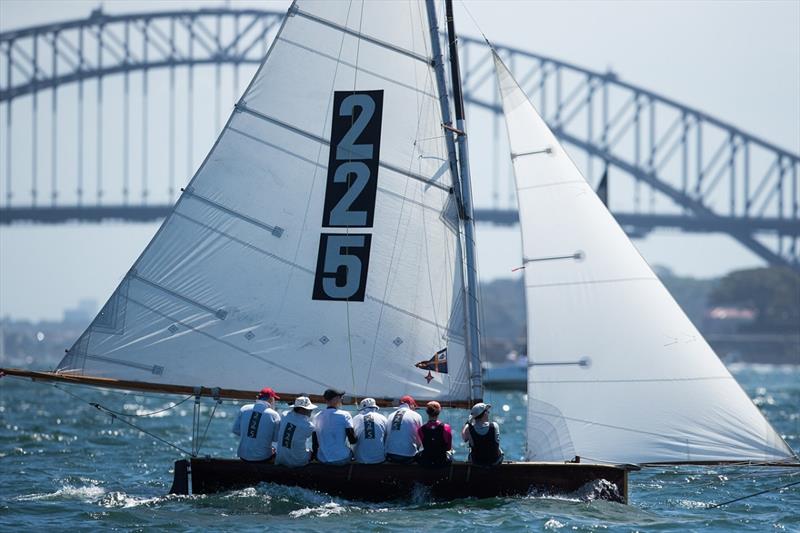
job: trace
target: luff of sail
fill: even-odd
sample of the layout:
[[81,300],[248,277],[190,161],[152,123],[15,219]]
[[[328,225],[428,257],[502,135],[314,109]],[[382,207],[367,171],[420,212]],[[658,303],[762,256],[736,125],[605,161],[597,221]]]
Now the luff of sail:
[[[469,398],[468,363],[465,358],[462,265],[459,224],[431,55],[430,26],[424,1],[402,2],[321,1],[299,0],[293,4],[271,48],[210,153],[155,236],[99,314],[57,367],[60,373],[178,385],[257,390],[266,383],[289,394],[320,392],[327,387],[343,388],[356,396],[397,397],[409,393],[424,398],[463,402]],[[434,372],[431,378],[415,364],[446,347],[448,356],[447,372]]]
[[528,386],[527,455],[529,460],[568,460],[577,455],[586,460],[620,463],[669,463],[731,461],[790,461],[794,454],[736,382],[626,236],[548,128],[500,58],[494,57],[509,139],[519,205],[523,250],[529,353]]

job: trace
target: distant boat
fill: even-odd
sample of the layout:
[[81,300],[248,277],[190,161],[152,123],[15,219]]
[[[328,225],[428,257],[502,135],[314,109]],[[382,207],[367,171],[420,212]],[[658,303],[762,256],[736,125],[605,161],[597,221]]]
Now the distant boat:
[[[294,1],[270,50],[204,162],[156,234],[100,312],[51,374],[8,369],[6,374],[100,386],[231,399],[252,399],[264,383],[277,389],[284,400],[334,387],[353,391],[349,401],[370,395],[386,406],[405,394],[463,409],[482,399],[477,281],[468,148],[451,1],[446,2],[450,63],[449,82],[434,0],[394,2]],[[297,469],[194,456],[176,462],[173,492],[216,491],[266,481],[310,487],[353,498],[388,499],[407,496],[416,483],[430,486],[435,498],[500,496],[532,490],[569,491],[602,478],[613,484],[600,497],[626,502],[628,465],[748,462],[795,464],[797,458],[744,393],[639,254],[565,152],[497,54],[493,54],[516,180],[524,260],[529,360],[527,366],[527,460],[488,469],[460,463],[438,471],[392,465],[311,466]]]

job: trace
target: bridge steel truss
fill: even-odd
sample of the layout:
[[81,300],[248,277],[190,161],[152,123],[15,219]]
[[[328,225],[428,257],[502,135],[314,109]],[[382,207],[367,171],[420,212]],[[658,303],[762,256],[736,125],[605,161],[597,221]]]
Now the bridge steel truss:
[[[195,102],[195,70],[214,69],[215,132],[219,132],[221,69],[231,68],[235,95],[239,96],[239,67],[259,64],[284,15],[266,10],[219,8],[194,11],[170,11],[112,15],[96,10],[87,18],[0,33],[0,131],[3,135],[0,223],[31,222],[99,221],[104,219],[155,220],[165,215],[175,197],[178,147],[186,148],[186,179],[195,167],[193,110],[207,101]],[[559,138],[584,154],[583,170],[591,182],[605,174],[612,183],[610,206],[618,221],[633,235],[643,235],[655,228],[674,228],[691,232],[721,232],[729,235],[770,264],[791,266],[800,272],[800,157],[741,129],[656,93],[620,80],[613,72],[599,72],[517,48],[494,45]],[[515,204],[506,161],[499,103],[489,48],[483,40],[462,37],[464,96],[472,114],[488,113],[493,121],[489,139],[493,152],[491,205],[477,202],[476,219],[483,222],[517,224]],[[103,148],[113,142],[120,147],[122,168],[108,173]],[[149,134],[158,129],[169,133],[159,161]],[[168,80],[159,96],[169,107],[155,111],[155,78],[159,72]],[[58,121],[67,107],[78,129],[66,137]],[[19,126],[14,121],[15,105],[31,110],[33,119]],[[30,154],[19,154],[14,138],[30,134]],[[102,113],[112,104],[121,119],[110,128]],[[186,106],[184,138],[178,135],[178,105]],[[121,97],[109,99],[113,79],[121,88]],[[135,128],[141,136],[134,158],[131,150]],[[29,190],[20,194],[20,182]],[[134,120],[131,107],[140,112]]]

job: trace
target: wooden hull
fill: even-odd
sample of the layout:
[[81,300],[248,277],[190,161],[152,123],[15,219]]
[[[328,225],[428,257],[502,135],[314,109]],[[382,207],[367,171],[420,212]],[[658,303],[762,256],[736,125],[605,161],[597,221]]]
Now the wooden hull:
[[343,466],[331,466],[313,463],[301,468],[293,468],[228,459],[196,458],[176,461],[172,494],[204,494],[253,486],[263,482],[302,487],[353,500],[372,501],[388,501],[409,498],[422,487],[435,500],[448,500],[472,497],[482,498],[523,495],[533,492],[548,494],[568,494],[577,491],[589,483],[606,480],[615,486],[603,484],[604,489],[596,491],[595,497],[627,504],[628,469],[622,466],[563,463],[506,463],[493,467],[481,467],[459,462],[439,469],[424,468],[417,465],[401,465],[386,463],[375,465],[354,464]]

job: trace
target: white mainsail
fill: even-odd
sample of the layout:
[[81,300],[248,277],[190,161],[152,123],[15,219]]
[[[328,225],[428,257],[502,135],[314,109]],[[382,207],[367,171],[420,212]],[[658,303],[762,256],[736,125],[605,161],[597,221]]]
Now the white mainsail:
[[61,373],[176,385],[256,390],[267,384],[288,394],[317,393],[334,385],[355,395],[394,398],[407,394],[444,401],[469,400],[469,365],[465,356],[462,263],[459,223],[431,48],[431,26],[424,1],[379,2],[298,0],[293,4],[269,52],[210,153],[155,236],[99,314],[57,367]]
[[569,460],[577,455],[586,460],[622,463],[728,461],[779,461],[793,458],[793,454],[733,378],[640,255],[575,166],[501,60],[494,55],[515,174],[523,248],[529,350],[527,455],[529,460]]

